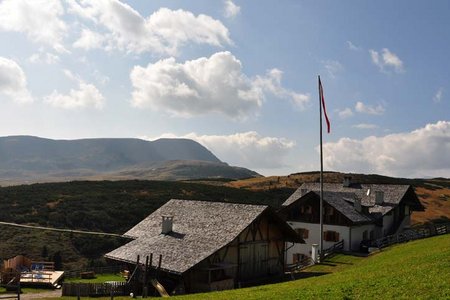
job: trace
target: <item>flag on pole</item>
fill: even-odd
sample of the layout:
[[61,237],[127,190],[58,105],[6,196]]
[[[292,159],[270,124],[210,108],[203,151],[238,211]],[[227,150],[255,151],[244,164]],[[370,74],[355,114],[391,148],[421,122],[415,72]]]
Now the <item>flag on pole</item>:
[[323,106],[323,110],[325,118],[327,125],[327,133],[330,133],[330,123],[329,119],[327,115],[325,103],[324,97],[322,83],[321,85],[320,75],[319,78],[319,92],[322,108]]

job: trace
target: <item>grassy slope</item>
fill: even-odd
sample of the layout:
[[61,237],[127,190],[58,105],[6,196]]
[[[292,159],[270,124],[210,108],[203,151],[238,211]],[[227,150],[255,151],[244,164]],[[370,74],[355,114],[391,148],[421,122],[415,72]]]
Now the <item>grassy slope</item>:
[[450,235],[441,236],[412,242],[396,246],[368,258],[354,258],[343,256],[337,256],[326,266],[314,266],[306,271],[311,272],[332,272],[336,270],[340,272],[277,284],[220,292],[183,296],[179,299],[381,299],[450,299],[450,283],[449,279],[450,261]]

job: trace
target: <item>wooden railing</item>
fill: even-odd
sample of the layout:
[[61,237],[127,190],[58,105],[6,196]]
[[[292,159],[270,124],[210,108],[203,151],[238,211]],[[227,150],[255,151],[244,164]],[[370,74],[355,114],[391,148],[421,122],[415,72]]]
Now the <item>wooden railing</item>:
[[405,242],[412,240],[420,239],[428,237],[450,233],[450,223],[446,223],[444,224],[437,224],[426,226],[422,226],[406,230],[400,233],[391,235],[378,239],[371,241],[369,244],[370,247],[375,247],[380,249],[389,246],[393,244]]
[[339,251],[343,250],[344,244],[344,240],[342,240],[334,244],[330,247],[324,250],[323,253],[322,257],[324,258],[330,255]]
[[314,263],[311,257],[307,257],[295,263],[291,264],[287,264],[285,268],[285,272],[287,273],[291,273],[302,270],[303,269],[314,264]]
[[129,295],[131,290],[130,284],[123,282],[111,282],[107,283],[63,283],[62,290],[62,296],[69,296],[88,297],[111,296],[122,296]]

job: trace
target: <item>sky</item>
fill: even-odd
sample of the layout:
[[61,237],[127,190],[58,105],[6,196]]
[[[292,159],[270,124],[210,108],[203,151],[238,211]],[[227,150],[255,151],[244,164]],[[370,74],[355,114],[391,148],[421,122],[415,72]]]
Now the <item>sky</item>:
[[55,139],[103,138],[138,138],[153,140],[163,137],[189,138],[198,141],[226,163],[252,169],[264,175],[283,175],[319,169],[319,105],[317,75],[321,77],[332,132],[323,134],[324,169],[345,172],[373,173],[404,177],[450,177],[450,1],[332,1],[200,0],[192,1],[170,0],[135,1],[103,0],[0,0],[0,136],[29,135]]

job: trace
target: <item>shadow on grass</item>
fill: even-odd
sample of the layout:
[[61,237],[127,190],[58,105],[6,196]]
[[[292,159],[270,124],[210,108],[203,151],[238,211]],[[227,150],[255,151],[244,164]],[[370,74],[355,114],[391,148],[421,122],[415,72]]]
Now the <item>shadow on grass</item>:
[[316,277],[326,275],[331,273],[329,272],[299,272],[301,273],[297,273],[293,274],[293,278],[296,280],[299,279],[303,279],[312,277]]

